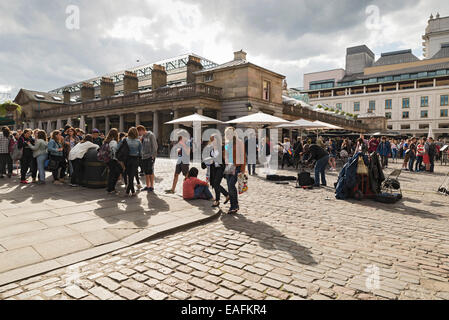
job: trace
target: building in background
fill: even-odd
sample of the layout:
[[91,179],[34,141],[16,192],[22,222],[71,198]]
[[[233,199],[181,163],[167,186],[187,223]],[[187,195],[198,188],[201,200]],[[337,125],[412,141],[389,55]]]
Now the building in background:
[[346,112],[361,115],[369,113],[386,117],[388,129],[411,135],[424,135],[428,133],[430,126],[436,136],[449,136],[449,17],[442,17],[438,14],[435,18],[431,16],[424,37],[424,53],[425,59],[419,59],[409,50],[382,53],[380,58],[376,60],[373,52],[365,45],[358,46],[347,49],[345,69],[338,69],[305,74],[303,94],[307,94],[311,104],[325,104]]

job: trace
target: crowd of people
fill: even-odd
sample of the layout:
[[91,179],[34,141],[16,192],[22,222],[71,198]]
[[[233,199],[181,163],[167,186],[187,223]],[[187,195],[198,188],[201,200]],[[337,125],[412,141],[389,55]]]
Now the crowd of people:
[[[143,126],[133,127],[126,133],[121,133],[113,127],[106,136],[94,128],[90,134],[85,134],[82,130],[68,126],[52,132],[48,138],[46,131],[26,129],[13,132],[7,127],[3,127],[0,136],[0,178],[20,176],[20,184],[47,184],[46,171],[50,171],[52,175],[52,183],[56,185],[67,184],[74,188],[82,185],[85,169],[82,161],[88,151],[94,149],[97,153],[97,159],[105,163],[108,168],[107,192],[112,195],[118,195],[116,188],[120,179],[126,186],[125,194],[130,197],[136,196],[137,190],[142,191],[153,192],[155,180],[154,167],[158,151],[158,145],[155,135]],[[245,172],[246,161],[237,159],[237,155],[244,154],[244,142],[234,138],[234,128],[228,128],[225,133],[228,142],[219,146],[216,141],[222,141],[212,136],[208,144],[210,158],[203,165],[207,172],[206,182],[198,179],[199,170],[194,167],[190,168],[190,161],[192,141],[180,136],[177,146],[178,160],[175,169],[172,188],[165,192],[174,194],[180,173],[184,174],[183,189],[183,199],[188,200],[199,199],[214,200],[213,207],[219,207],[221,195],[225,197],[224,205],[230,202],[230,213],[237,213],[239,209],[237,183],[239,179]],[[145,176],[146,187],[142,188],[139,176]],[[227,189],[221,185],[224,178],[226,181]],[[214,190],[215,198],[209,188],[209,186]],[[14,166],[18,171],[14,174]]]

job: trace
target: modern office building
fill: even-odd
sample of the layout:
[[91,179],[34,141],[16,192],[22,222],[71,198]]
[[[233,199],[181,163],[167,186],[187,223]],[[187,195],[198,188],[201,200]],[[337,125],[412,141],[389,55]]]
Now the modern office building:
[[387,128],[401,133],[418,136],[427,134],[431,126],[435,136],[449,136],[449,17],[442,17],[438,14],[435,18],[431,15],[424,37],[424,59],[420,59],[413,54],[411,50],[403,50],[384,53],[376,60],[375,55],[367,46],[363,45],[347,49],[345,69],[338,69],[304,74],[304,89],[302,93],[308,95],[310,103],[314,105],[323,104],[328,105],[345,112],[360,115],[370,113],[387,118]]

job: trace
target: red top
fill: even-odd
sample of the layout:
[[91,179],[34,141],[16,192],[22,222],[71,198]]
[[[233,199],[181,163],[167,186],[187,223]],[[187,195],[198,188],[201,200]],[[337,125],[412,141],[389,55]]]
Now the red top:
[[183,184],[183,198],[186,200],[190,200],[194,198],[194,193],[195,187],[199,185],[206,186],[209,184],[197,178],[190,177],[185,180]]
[[420,156],[424,156],[425,154],[425,146],[422,144],[418,144],[417,149],[417,155]]

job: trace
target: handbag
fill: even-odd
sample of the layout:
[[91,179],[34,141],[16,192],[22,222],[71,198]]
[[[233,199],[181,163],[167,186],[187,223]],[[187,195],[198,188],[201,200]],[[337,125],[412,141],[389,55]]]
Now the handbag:
[[246,174],[240,173],[238,176],[238,190],[239,194],[242,194],[248,191],[248,184],[247,186],[248,181],[248,177]]
[[357,174],[360,175],[368,175],[368,169],[364,162],[363,157],[359,157],[357,167]]

